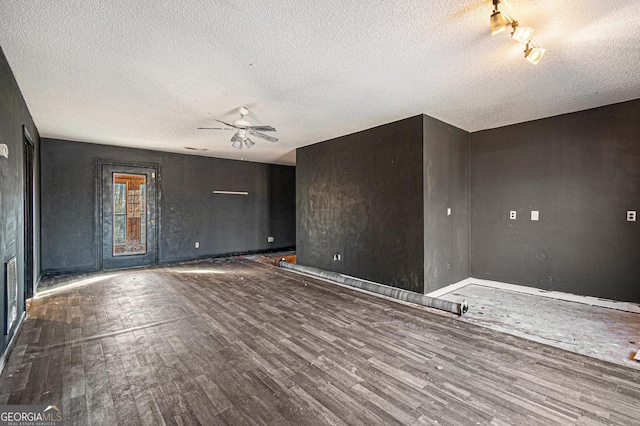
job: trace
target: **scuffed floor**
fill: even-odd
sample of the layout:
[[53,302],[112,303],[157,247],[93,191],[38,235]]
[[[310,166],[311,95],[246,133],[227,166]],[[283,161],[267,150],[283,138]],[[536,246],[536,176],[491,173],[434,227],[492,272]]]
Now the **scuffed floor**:
[[640,349],[640,314],[566,301],[558,300],[506,290],[471,284],[440,297],[446,300],[460,302],[466,298],[470,310],[460,319],[466,322],[528,339],[584,355],[626,366],[640,369],[640,363],[632,358]]
[[[37,292],[0,379],[0,405],[54,404],[62,411],[66,425],[146,425],[150,424],[197,425],[435,425],[634,425],[640,417],[640,371],[570,352],[391,301],[264,264],[235,257],[152,268],[110,272],[57,280],[56,287]],[[489,304],[483,301],[467,318],[472,319],[478,310],[487,311]]]

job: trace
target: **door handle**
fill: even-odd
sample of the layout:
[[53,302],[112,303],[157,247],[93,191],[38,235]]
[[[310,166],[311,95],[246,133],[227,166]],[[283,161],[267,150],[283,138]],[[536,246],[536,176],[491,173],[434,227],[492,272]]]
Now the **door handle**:
[[155,220],[151,219],[150,222],[153,226],[155,224]]

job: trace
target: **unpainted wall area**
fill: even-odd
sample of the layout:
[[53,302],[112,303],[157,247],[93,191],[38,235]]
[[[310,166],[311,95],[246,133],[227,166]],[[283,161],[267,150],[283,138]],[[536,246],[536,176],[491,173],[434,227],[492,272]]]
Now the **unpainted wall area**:
[[[315,267],[422,293],[424,288],[423,249],[422,116],[418,116],[298,149],[296,154],[297,264]],[[332,260],[335,254],[340,254],[341,261]]]
[[[0,48],[0,144],[7,144],[9,151],[8,158],[0,157],[0,259],[2,263],[0,267],[0,354],[4,353],[9,342],[16,330],[15,325],[8,335],[4,333],[6,327],[5,272],[5,263],[15,256],[17,260],[18,286],[18,303],[19,317],[24,311],[24,269],[25,265],[24,228],[24,155],[23,124],[33,139],[35,147],[35,167],[37,168],[39,142],[38,133],[10,67]],[[37,248],[34,252],[34,279],[39,276],[39,263]],[[36,248],[39,243],[39,235],[35,234],[34,241]],[[35,175],[35,189],[37,194],[38,177]],[[34,228],[38,230],[37,213]],[[36,196],[36,213],[38,200]]]
[[470,133],[425,115],[423,118],[424,126],[424,216],[425,294],[469,277],[469,228],[470,216],[469,167]]
[[[626,210],[640,210],[640,100],[623,103],[511,126],[474,133],[471,137],[472,172],[471,177],[472,210],[471,273],[473,277],[502,281],[545,289],[640,303],[640,261],[640,222],[626,222]],[[539,211],[539,221],[530,221],[531,210]],[[516,220],[509,220],[510,210],[516,211]]]
[[[44,274],[51,275],[97,270],[100,266],[98,247],[100,245],[98,191],[99,161],[130,165],[155,165],[160,169],[159,230],[159,262],[164,263],[218,255],[295,247],[295,168],[291,167],[212,158],[49,139],[43,139],[42,148],[42,266]],[[214,190],[247,191],[250,195],[213,195]],[[266,241],[269,236],[274,236],[274,243]],[[200,247],[196,249],[195,242],[199,242]]]

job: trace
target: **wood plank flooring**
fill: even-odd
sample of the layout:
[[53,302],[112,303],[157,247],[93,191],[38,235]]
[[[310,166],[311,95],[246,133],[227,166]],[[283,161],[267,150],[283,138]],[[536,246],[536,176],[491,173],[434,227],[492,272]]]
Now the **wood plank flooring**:
[[15,347],[0,378],[0,404],[55,404],[62,408],[67,424],[176,425],[263,425],[378,425],[459,425],[640,424],[640,372],[526,340],[305,277],[267,265],[240,259],[223,259],[184,265],[122,272],[93,277],[34,300]]

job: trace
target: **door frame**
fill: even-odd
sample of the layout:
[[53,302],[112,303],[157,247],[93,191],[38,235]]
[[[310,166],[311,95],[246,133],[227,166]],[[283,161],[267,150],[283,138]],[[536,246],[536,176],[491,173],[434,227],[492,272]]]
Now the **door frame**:
[[[104,198],[105,196],[103,183],[105,166],[114,168],[133,169],[139,168],[150,169],[155,175],[154,181],[155,187],[155,191],[153,191],[153,199],[155,207],[155,223],[150,226],[147,222],[147,233],[153,230],[155,236],[153,244],[153,255],[151,263],[143,265],[125,266],[122,269],[133,267],[141,267],[157,265],[159,261],[159,252],[160,228],[161,211],[159,203],[161,199],[161,188],[160,167],[158,164],[138,163],[127,163],[99,160],[97,163],[97,175],[96,182],[97,204],[98,210],[96,232],[96,243],[98,247],[98,259],[99,270],[105,270],[104,259]],[[147,198],[152,194],[147,193]],[[130,173],[125,170],[124,173]]]
[[34,245],[35,239],[35,148],[33,140],[26,126],[23,124],[23,223],[24,269],[23,273],[24,285],[24,307],[26,310],[26,300],[32,298],[35,292],[35,249]]

